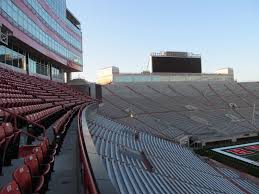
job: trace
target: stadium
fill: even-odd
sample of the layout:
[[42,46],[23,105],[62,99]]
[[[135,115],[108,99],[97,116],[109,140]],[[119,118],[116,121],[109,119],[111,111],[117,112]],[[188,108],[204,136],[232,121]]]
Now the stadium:
[[212,73],[202,73],[201,55],[184,52],[167,51],[150,55],[150,71],[139,73],[120,73],[118,67],[110,67],[99,70],[97,83],[91,83],[81,79],[72,79],[72,72],[81,72],[83,68],[82,32],[80,22],[66,6],[66,0],[57,1],[53,0],[0,0],[0,31],[1,35],[0,46],[0,194],[28,194],[37,193],[44,194],[65,193],[69,194],[108,193],[233,193],[259,194],[259,130],[259,82],[235,82],[233,68],[225,68]]

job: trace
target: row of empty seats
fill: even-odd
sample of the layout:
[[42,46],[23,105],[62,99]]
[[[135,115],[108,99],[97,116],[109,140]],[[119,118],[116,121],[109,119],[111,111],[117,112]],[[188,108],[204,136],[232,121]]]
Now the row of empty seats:
[[163,83],[119,84],[112,84],[103,86],[103,105],[99,109],[99,113],[138,130],[143,131],[150,132],[161,137],[166,136],[171,139],[176,139],[180,136],[187,135],[191,135],[196,139],[205,140],[211,138],[220,138],[236,136],[249,133],[252,134],[257,133],[259,115],[257,114],[259,102],[258,100],[259,94],[259,83],[253,83],[219,82],[211,82],[189,82],[173,83],[167,82]]
[[36,122],[38,121],[46,118],[46,116],[48,116],[57,112],[61,110],[62,108],[62,106],[57,106],[55,107],[49,108],[36,113],[30,114],[26,116],[27,119],[31,121],[36,121]]
[[1,193],[8,193],[12,192],[21,193],[42,193],[47,189],[47,185],[50,178],[51,171],[54,164],[54,158],[55,150],[51,149],[48,143],[47,139],[44,140],[38,144],[39,145],[34,146],[30,154],[29,154],[23,158],[17,159],[12,162],[12,166],[3,168],[3,175],[0,179],[2,185],[6,185],[2,189]]
[[15,114],[19,115],[30,114],[36,111],[37,111],[49,108],[53,106],[53,104],[51,103],[45,103],[41,104],[38,104],[34,105],[24,106],[16,107],[8,108],[9,111]]
[[[134,129],[99,115],[92,114],[88,119],[88,126],[98,153],[102,158],[108,173],[114,185],[119,193],[244,193],[245,190],[248,193],[259,193],[259,187],[254,183],[239,176],[238,173],[228,169],[228,174],[232,173],[237,175],[237,177],[225,176],[213,167],[202,160],[198,157],[190,150],[177,144],[159,138],[145,132],[138,132]],[[148,162],[151,166],[147,166]]]
[[48,191],[48,186],[53,170],[56,154],[58,154],[68,127],[72,118],[81,106],[92,101],[90,97],[76,90],[65,84],[50,81],[5,69],[0,68],[0,157],[0,194],[13,193],[21,194],[40,193],[44,193]]

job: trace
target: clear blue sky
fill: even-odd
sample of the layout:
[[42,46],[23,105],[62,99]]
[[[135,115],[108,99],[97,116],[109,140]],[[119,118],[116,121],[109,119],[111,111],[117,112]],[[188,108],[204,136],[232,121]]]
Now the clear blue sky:
[[67,0],[68,8],[81,20],[83,35],[84,59],[84,73],[80,76],[94,82],[96,75],[96,71],[101,68],[114,65],[119,67],[121,72],[140,72],[145,68],[148,62],[148,57],[151,52],[157,52],[166,50],[195,52],[202,55],[203,72],[213,72],[219,68],[228,67],[234,67],[235,77],[238,81],[259,81],[259,0],[253,0],[156,0]]

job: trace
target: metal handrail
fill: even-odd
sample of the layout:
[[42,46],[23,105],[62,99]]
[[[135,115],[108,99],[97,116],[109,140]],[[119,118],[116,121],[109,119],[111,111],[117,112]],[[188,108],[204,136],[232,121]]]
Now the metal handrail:
[[93,110],[97,108],[97,104],[88,104],[86,108],[81,109],[81,130],[82,142],[84,150],[85,157],[88,167],[88,176],[91,176],[92,182],[90,186],[96,188],[91,188],[93,189],[97,192],[101,194],[108,193],[112,193],[114,194],[119,193],[113,185],[103,163],[101,158],[98,154],[88,127],[87,122],[87,117],[91,114]]
[[87,153],[86,149],[84,145],[82,130],[82,121],[81,123],[82,109],[87,105],[85,104],[80,107],[78,114],[78,134],[80,150],[80,158],[83,165],[83,176],[84,180],[85,194],[90,193],[94,194],[98,194],[100,192],[98,192],[96,187],[95,182],[92,175],[88,160],[87,159],[86,153]]
[[[14,113],[6,108],[0,107],[0,111],[1,110],[10,114],[18,118],[28,122],[29,123],[38,127],[42,129],[43,129],[43,135],[45,138],[45,134],[46,128],[44,126],[37,123],[33,121],[31,121],[24,117],[15,113]],[[17,128],[16,118],[15,121],[15,128]]]
[[27,136],[31,137],[40,141],[44,141],[44,137],[40,136],[37,137],[28,132],[22,131],[24,130],[19,130],[20,133],[22,133]]
[[[16,132],[21,133],[27,136],[31,137],[40,141],[44,141],[44,137],[37,137],[29,133],[22,130],[19,130]],[[2,160],[2,164],[4,164],[5,159],[8,145],[7,143],[4,148],[4,150]],[[16,126],[15,127],[17,130]]]

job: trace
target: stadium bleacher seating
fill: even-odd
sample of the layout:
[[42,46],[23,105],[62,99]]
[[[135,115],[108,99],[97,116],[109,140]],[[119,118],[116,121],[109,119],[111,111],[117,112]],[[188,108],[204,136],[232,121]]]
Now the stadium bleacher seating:
[[31,76],[0,68],[0,157],[0,194],[11,193],[23,194],[38,193],[45,193],[48,188],[48,184],[54,167],[55,157],[58,153],[57,151],[62,145],[62,138],[64,138],[69,123],[77,111],[87,103],[89,104],[92,100],[90,97],[64,84],[42,79],[37,77]]
[[[154,136],[145,132],[139,132],[139,138],[135,139],[135,130],[129,127],[99,115],[93,115],[88,118],[88,125],[98,153],[101,156],[111,180],[119,193],[259,193],[259,187],[254,183],[242,177],[236,172],[232,170],[219,168],[222,173],[219,172],[217,167],[211,165],[202,160],[189,149],[176,144]],[[148,160],[152,167],[151,171],[147,166],[144,160]],[[142,155],[143,151],[146,154],[144,159]]]
[[[86,119],[92,140],[111,181],[118,193],[259,193],[259,187],[253,182],[231,169],[214,166],[200,158],[189,149],[174,142],[174,138],[184,134],[197,135],[201,137],[208,137],[208,128],[212,135],[216,136],[251,131],[255,130],[257,123],[253,124],[248,120],[252,105],[256,102],[259,89],[252,91],[248,83],[237,84],[224,83],[219,85],[214,83],[207,84],[201,83],[177,84],[173,85],[167,84],[119,85],[104,86],[104,106],[100,107],[97,114],[90,114]],[[56,166],[64,163],[64,168],[67,168],[64,159],[64,150],[71,153],[74,142],[80,140],[80,153],[86,154],[84,146],[81,119],[76,113],[81,113],[82,108],[94,102],[90,97],[64,84],[27,75],[0,68],[0,194],[12,193],[16,194],[45,193],[57,193],[60,188],[54,188],[59,184],[63,189],[67,189],[59,173],[54,171]],[[84,183],[92,193],[97,193],[94,178],[84,172]],[[84,171],[91,171],[91,165],[86,163],[88,156],[84,155]],[[237,109],[229,107],[229,102],[237,105]],[[68,130],[70,126],[79,128],[74,131]]]
[[[205,141],[211,141],[211,139],[219,139],[227,137],[231,139],[232,136],[241,136],[245,134],[255,134],[259,125],[258,102],[259,88],[259,83],[216,82],[208,81],[206,82],[176,82],[144,83],[134,84],[130,83],[120,84],[112,84],[103,86],[103,106],[98,109],[100,114],[108,117],[138,130],[147,132],[162,137],[167,137],[173,140],[185,135],[191,136],[195,139]],[[254,115],[254,122],[251,121]],[[252,109],[255,104],[255,110]]]

